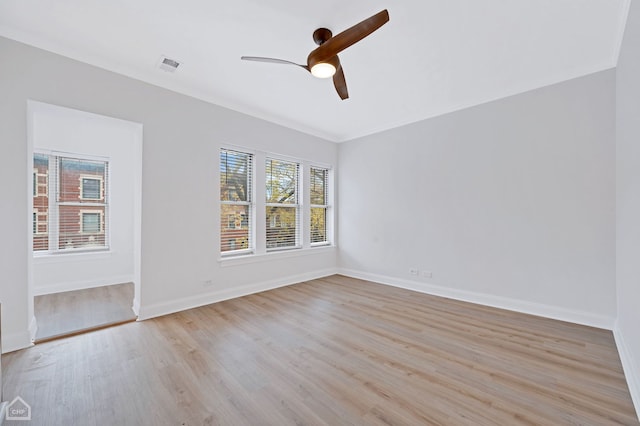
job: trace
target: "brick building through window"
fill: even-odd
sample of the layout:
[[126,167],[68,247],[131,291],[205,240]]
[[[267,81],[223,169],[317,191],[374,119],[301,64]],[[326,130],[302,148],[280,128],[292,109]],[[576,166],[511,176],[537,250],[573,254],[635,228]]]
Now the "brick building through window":
[[108,248],[107,226],[108,222],[108,161],[103,161],[35,153],[34,157],[33,220],[33,250],[54,252],[62,250]]

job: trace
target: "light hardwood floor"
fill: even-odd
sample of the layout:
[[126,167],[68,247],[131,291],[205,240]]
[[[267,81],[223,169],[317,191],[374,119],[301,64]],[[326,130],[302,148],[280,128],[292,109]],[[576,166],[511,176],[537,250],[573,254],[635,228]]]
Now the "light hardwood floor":
[[611,332],[431,296],[339,276],[334,276],[152,319],[50,342],[2,356],[5,369],[5,400],[19,395],[32,406],[32,424],[61,425],[418,425],[576,425],[638,424]]
[[134,294],[134,283],[119,284],[65,292],[36,296],[34,302],[34,310],[38,326],[36,337],[36,342],[45,341],[67,335],[74,334],[125,322],[135,321],[136,317],[132,309]]

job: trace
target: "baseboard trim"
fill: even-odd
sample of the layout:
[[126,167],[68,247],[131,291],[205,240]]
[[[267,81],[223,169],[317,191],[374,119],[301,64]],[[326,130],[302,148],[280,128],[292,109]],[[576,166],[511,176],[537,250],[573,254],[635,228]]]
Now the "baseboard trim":
[[162,303],[139,307],[138,320],[145,320],[218,302],[248,295],[277,288],[325,277],[336,274],[336,270],[332,268],[281,278],[273,280],[260,282],[189,297]]
[[132,310],[136,316],[139,316],[140,308],[140,301],[137,295],[133,298]]
[[115,276],[98,280],[89,280],[55,284],[43,287],[34,287],[34,296],[37,296],[56,293],[86,289],[130,282],[134,281],[134,275],[123,275],[121,276]]
[[530,302],[520,300],[449,288],[426,283],[418,282],[343,268],[339,268],[338,273],[342,275],[415,291],[462,301],[484,305],[553,319],[609,330],[613,329],[615,318],[600,315]]
[[33,343],[30,330],[29,329],[20,332],[7,334],[3,333],[2,338],[2,354],[7,353],[27,348],[33,345]]
[[37,320],[35,316],[32,316],[29,327],[30,342],[34,342],[36,337],[38,328],[37,324]]
[[631,397],[635,407],[638,418],[640,421],[640,366],[636,362],[636,358],[634,358],[625,342],[624,336],[616,324],[614,327],[613,332],[616,344]]

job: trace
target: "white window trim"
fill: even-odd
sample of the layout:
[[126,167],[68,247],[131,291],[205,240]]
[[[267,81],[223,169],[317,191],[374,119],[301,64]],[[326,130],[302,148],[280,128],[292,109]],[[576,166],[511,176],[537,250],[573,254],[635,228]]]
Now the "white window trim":
[[241,256],[223,257],[219,257],[217,260],[221,267],[227,267],[244,265],[263,262],[269,262],[277,259],[279,260],[283,259],[294,258],[325,253],[333,252],[338,248],[334,245],[323,245],[316,247],[309,247],[305,249],[295,249],[272,251],[266,253]]

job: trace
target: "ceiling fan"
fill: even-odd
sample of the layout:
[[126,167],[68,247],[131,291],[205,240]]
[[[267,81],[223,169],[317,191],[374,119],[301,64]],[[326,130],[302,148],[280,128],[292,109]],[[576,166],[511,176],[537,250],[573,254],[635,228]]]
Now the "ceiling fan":
[[349,98],[344,72],[337,54],[366,37],[389,21],[389,12],[385,9],[333,37],[332,32],[326,28],[317,28],[313,34],[313,40],[319,46],[308,55],[306,66],[289,61],[275,58],[248,56],[241,56],[242,60],[294,65],[303,68],[316,77],[321,78],[333,77],[333,82],[339,96],[343,100]]

